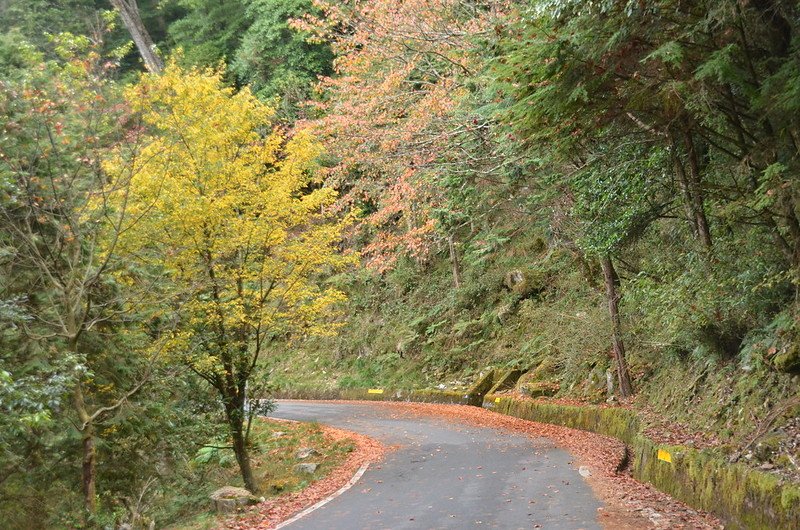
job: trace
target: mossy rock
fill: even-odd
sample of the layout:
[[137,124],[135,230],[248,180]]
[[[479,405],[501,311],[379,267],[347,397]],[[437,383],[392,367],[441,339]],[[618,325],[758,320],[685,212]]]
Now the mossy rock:
[[583,383],[583,396],[591,402],[596,403],[606,402],[608,392],[607,391],[608,387],[606,371],[605,367],[594,367],[591,371]]
[[542,292],[546,289],[548,281],[548,274],[544,271],[534,268],[528,268],[524,269],[513,269],[507,272],[504,278],[504,286],[521,298],[528,298]]
[[502,391],[512,389],[520,378],[525,372],[524,370],[516,369],[510,369],[500,374],[498,378],[496,378],[494,386],[489,390],[487,394],[491,394]]
[[243,488],[229,486],[225,486],[211,493],[210,498],[213,504],[215,511],[219,513],[229,513],[234,512],[245,506],[258,503],[259,499],[254,496],[251,492]]
[[785,435],[781,433],[772,433],[761,438],[753,449],[753,454],[758,461],[765,462],[771,461],[778,452],[782,441],[785,437]]
[[524,384],[520,386],[520,392],[532,398],[541,397],[551,397],[558,393],[560,386],[558,382],[544,381],[535,381]]
[[785,352],[779,354],[774,358],[773,363],[777,370],[788,373],[800,373],[800,348],[792,344]]
[[484,397],[494,385],[495,377],[495,370],[490,370],[477,380],[467,392],[467,404],[480,407],[482,405]]
[[555,374],[556,368],[554,360],[550,357],[545,357],[537,366],[528,372],[522,375],[518,381],[517,386],[521,390],[523,386],[534,382],[550,380]]

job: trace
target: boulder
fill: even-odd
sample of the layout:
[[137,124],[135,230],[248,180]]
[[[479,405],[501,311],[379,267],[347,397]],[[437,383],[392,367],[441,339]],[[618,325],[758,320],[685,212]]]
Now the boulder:
[[303,460],[309,457],[314,456],[318,456],[320,453],[316,449],[309,447],[302,447],[296,452],[295,457],[298,460]]
[[560,387],[557,382],[539,381],[531,382],[520,385],[519,389],[522,394],[531,398],[544,397],[551,397],[558,393]]
[[253,496],[251,492],[246,489],[232,486],[225,486],[213,492],[210,496],[215,510],[219,513],[229,513],[237,511],[239,508],[256,503],[260,500]]
[[507,272],[504,279],[504,284],[509,290],[516,291],[525,284],[525,276],[523,272],[519,269],[515,269]]
[[303,463],[295,465],[295,471],[299,474],[306,474],[311,475],[316,471],[318,467],[318,463]]
[[527,268],[525,269],[514,269],[510,270],[505,274],[503,282],[506,288],[512,292],[518,294],[520,299],[528,298],[544,291],[547,286],[548,278],[545,271],[535,268]]
[[773,361],[775,367],[780,371],[790,373],[800,373],[800,347],[792,345],[785,351],[778,354]]

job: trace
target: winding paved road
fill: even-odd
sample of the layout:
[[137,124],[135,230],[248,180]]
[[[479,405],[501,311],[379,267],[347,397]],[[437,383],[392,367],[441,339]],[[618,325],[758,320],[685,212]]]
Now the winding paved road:
[[450,422],[440,418],[412,416],[388,407],[362,404],[279,401],[274,417],[306,421],[314,421],[368,435],[388,445],[399,445],[399,449],[388,452],[383,462],[370,467],[358,483],[339,497],[288,526],[289,530],[466,529],[598,529],[597,510],[601,505],[578,472],[569,454],[557,448],[547,439],[536,439],[503,431]]

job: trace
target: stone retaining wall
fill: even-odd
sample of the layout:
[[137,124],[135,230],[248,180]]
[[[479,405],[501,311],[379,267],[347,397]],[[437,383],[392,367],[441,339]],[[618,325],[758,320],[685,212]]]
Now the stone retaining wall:
[[800,528],[800,485],[786,482],[776,475],[759,471],[742,464],[730,464],[725,456],[714,450],[700,450],[688,447],[659,445],[640,433],[640,423],[634,412],[620,407],[577,406],[559,405],[487,394],[483,404],[495,411],[528,420],[559,425],[598,433],[618,438],[627,445],[632,455],[630,465],[635,478],[648,483],[695,508],[711,512],[721,518],[729,528],[776,530]]

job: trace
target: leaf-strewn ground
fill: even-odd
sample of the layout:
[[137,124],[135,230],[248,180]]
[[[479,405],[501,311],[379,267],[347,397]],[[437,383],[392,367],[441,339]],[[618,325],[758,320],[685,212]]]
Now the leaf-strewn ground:
[[[638,482],[626,471],[617,472],[625,453],[624,444],[612,438],[583,431],[518,419],[475,407],[417,403],[364,402],[371,406],[389,408],[397,417],[420,416],[433,416],[461,423],[497,429],[500,437],[505,430],[526,434],[535,438],[547,438],[574,456],[574,467],[586,466],[592,475],[586,478],[597,496],[606,505],[598,512],[598,520],[605,528],[617,530],[690,528],[695,529],[722,529],[721,522],[712,515],[695,510],[648,485]],[[226,521],[224,528],[243,530],[271,528],[336,491],[349,480],[363,463],[378,461],[386,449],[374,440],[355,433],[324,427],[327,436],[353,439],[356,448],[342,465],[335,469],[325,478],[298,492],[260,504],[247,513]],[[561,484],[553,484],[551,488],[553,495],[558,495]],[[575,480],[582,480],[577,471]]]

